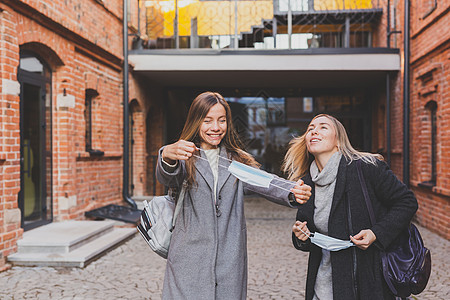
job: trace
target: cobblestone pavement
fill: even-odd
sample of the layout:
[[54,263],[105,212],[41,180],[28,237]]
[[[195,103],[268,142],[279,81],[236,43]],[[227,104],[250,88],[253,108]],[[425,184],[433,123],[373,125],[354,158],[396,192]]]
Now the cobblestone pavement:
[[[14,267],[8,271],[0,273],[0,299],[151,299],[160,299],[165,267],[165,260],[154,254],[140,236],[136,235],[129,241],[82,269],[76,268]],[[248,236],[249,270],[248,299],[304,299],[304,292],[306,272],[307,254],[296,250],[292,247],[290,230],[295,216],[295,210],[281,207],[261,199],[246,199],[246,209]],[[413,299],[450,299],[450,261],[448,254],[450,242],[420,227],[426,246],[431,249],[433,265],[432,274],[427,289]]]

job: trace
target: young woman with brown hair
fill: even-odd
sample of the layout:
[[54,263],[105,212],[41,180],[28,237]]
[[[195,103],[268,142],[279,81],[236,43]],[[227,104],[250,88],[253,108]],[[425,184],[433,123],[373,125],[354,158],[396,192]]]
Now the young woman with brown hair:
[[227,169],[233,161],[256,167],[257,163],[252,156],[241,149],[238,137],[233,127],[230,107],[219,93],[206,92],[199,95],[192,103],[179,141],[160,149],[156,173],[159,181],[168,187],[179,188],[183,182],[188,182],[182,209],[176,221],[169,250],[162,299],[246,299],[247,285],[247,265],[246,226],[243,201],[244,193],[257,193],[269,200],[285,206],[295,207],[306,202],[309,198],[311,189],[300,180],[296,183],[274,176],[274,183],[267,187],[248,184],[232,175]]

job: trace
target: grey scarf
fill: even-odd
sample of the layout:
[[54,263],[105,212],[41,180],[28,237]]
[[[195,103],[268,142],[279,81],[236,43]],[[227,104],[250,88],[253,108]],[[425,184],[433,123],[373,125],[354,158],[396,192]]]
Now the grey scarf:
[[[311,164],[310,171],[312,179],[315,184],[315,197],[314,222],[318,230],[322,233],[328,235],[328,222],[335,188],[338,169],[340,160],[342,156],[340,152],[335,152],[320,173],[315,161]],[[316,278],[313,300],[333,300],[332,279],[332,270],[331,265],[330,252],[322,249],[322,258]]]
[[313,161],[310,168],[310,172],[312,180],[315,184],[315,199],[314,222],[321,233],[328,234],[328,220],[336,182],[336,178],[340,160],[343,155],[339,152],[335,152],[327,163],[321,172],[319,172],[316,162]]

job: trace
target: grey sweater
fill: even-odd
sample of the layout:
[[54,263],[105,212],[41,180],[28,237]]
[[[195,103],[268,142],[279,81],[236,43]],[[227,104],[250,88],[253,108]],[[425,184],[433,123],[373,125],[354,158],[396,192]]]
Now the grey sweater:
[[[310,171],[312,180],[315,184],[315,195],[314,222],[320,233],[328,235],[328,221],[332,203],[336,182],[336,178],[341,157],[342,156],[340,152],[335,152],[320,173],[315,161],[311,164]],[[332,272],[330,256],[330,251],[322,249],[322,259],[318,271],[314,289],[314,295],[313,300],[333,300],[332,276]]]

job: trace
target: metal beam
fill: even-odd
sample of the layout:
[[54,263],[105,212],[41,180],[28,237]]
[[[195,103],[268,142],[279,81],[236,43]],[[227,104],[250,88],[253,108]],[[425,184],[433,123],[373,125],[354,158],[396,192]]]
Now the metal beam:
[[129,152],[129,107],[128,103],[129,93],[129,85],[128,76],[129,72],[128,63],[128,37],[127,0],[123,0],[123,197],[126,202],[131,206],[136,209],[137,207],[136,203],[129,196]]
[[410,60],[410,17],[410,4],[409,0],[405,0],[404,7],[405,12],[404,13],[404,63],[403,98],[403,121],[404,125],[403,132],[403,181],[409,188],[410,182],[410,152],[409,143],[410,139],[409,135],[410,127],[409,121],[410,117],[410,112],[409,108],[410,102],[409,96],[410,90],[409,68]]

